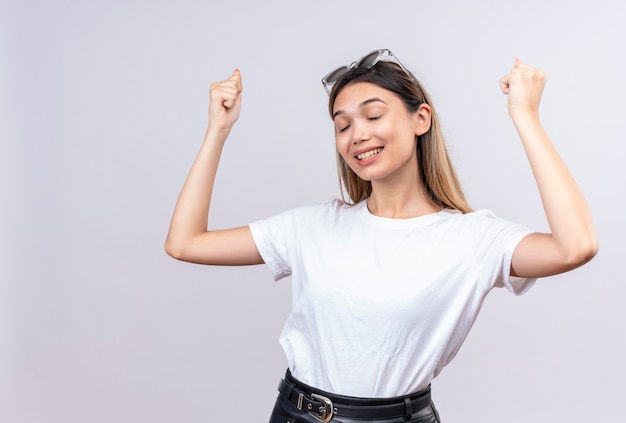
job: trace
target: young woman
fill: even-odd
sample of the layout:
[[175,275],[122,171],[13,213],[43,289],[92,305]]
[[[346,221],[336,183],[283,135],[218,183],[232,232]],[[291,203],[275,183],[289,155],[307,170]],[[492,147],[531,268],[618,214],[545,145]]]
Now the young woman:
[[498,218],[488,211],[472,211],[466,202],[447,153],[433,104],[415,77],[402,66],[389,50],[377,50],[348,66],[330,72],[322,81],[329,94],[329,111],[334,124],[339,171],[347,200],[292,210],[236,229],[206,230],[211,194],[222,147],[241,110],[242,79],[238,69],[226,80],[211,85],[208,128],[205,139],[177,201],[165,247],[168,254],[183,261],[219,265],[245,265],[267,263],[276,280],[293,274],[293,306],[280,340],[290,366],[282,382],[270,422],[440,422],[430,398],[430,382],[455,355],[476,318],[486,294],[497,285],[519,294],[525,292],[537,278],[568,271],[592,259],[598,248],[593,224],[583,195],[540,124],[538,108],[546,78],[544,73],[516,60],[512,72],[500,80],[501,89],[508,97],[508,110],[522,142],[535,177],[551,233],[533,233],[524,227]]

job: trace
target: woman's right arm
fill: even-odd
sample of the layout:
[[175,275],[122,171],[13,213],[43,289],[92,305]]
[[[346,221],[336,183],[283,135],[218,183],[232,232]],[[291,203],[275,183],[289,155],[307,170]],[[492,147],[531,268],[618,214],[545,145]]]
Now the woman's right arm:
[[214,183],[223,146],[233,126],[240,114],[242,85],[241,74],[236,69],[229,78],[220,82],[213,83],[210,90],[209,123],[205,138],[181,191],[175,207],[165,245],[166,253],[177,259],[196,263],[220,265],[240,265],[261,264],[263,261],[257,249],[248,226],[221,230],[208,231],[208,217]]

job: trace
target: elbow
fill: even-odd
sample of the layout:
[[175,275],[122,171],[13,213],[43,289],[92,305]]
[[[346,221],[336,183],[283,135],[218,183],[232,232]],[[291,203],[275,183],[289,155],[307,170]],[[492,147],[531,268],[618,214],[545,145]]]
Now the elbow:
[[586,254],[584,257],[585,263],[588,262],[594,258],[597,254],[599,250],[599,243],[597,239],[598,238],[594,236],[592,240],[589,243],[585,252]]
[[184,260],[184,255],[182,246],[178,243],[177,243],[168,236],[165,242],[164,247],[165,252],[171,257],[177,260]]
[[570,250],[565,259],[566,265],[569,269],[574,269],[583,265],[592,260],[597,255],[599,248],[599,244],[596,236],[594,235],[588,237],[584,240],[577,242],[575,247]]
[[599,242],[597,236],[594,232],[587,237],[586,242],[581,243],[581,249],[580,258],[583,264],[588,262],[594,258],[597,254],[599,249]]

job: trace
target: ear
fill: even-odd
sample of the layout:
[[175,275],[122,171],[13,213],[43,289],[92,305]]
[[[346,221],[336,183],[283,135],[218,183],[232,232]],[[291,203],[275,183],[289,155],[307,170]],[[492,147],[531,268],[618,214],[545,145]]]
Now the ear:
[[424,134],[430,129],[431,125],[431,109],[429,105],[423,102],[419,107],[417,111],[413,114],[414,122],[414,126],[415,134],[419,136]]

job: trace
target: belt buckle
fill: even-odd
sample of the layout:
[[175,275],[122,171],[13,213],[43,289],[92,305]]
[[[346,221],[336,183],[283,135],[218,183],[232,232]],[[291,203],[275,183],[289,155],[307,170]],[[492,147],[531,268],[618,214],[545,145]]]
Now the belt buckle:
[[328,398],[319,394],[311,393],[312,398],[323,402],[323,406],[320,407],[318,411],[319,415],[310,411],[308,413],[313,417],[323,423],[328,423],[332,419],[334,412],[334,407],[332,401]]

